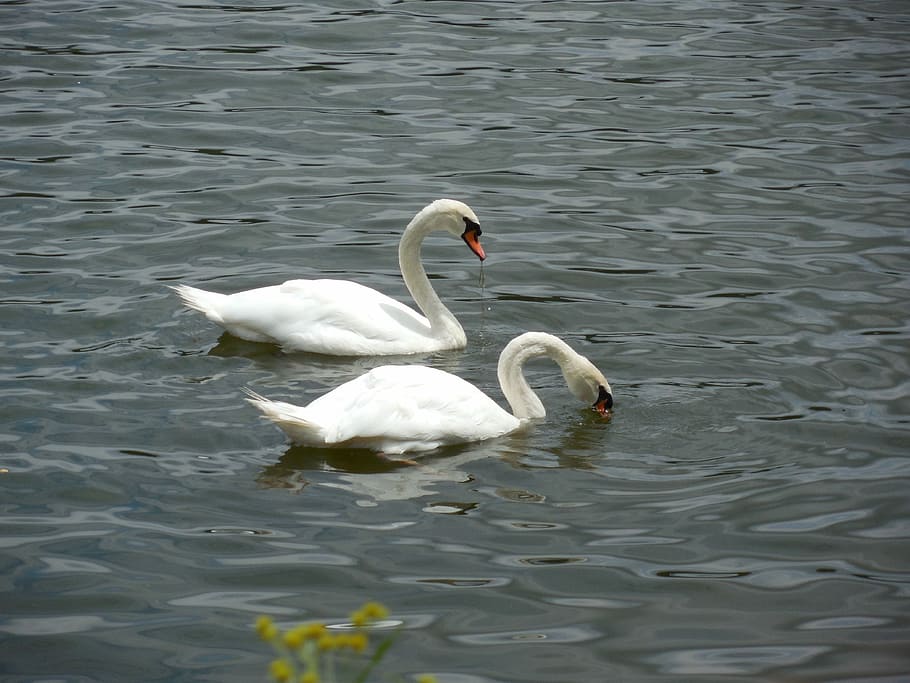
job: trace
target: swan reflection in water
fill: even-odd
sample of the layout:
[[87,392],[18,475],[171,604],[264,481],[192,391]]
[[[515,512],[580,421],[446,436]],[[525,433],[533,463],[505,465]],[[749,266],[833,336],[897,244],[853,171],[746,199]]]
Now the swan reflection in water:
[[[490,441],[441,448],[408,461],[389,459],[363,449],[314,448],[291,445],[276,463],[263,467],[256,482],[263,487],[286,489],[290,492],[304,494],[307,487],[322,487],[348,491],[356,497],[358,506],[371,506],[382,502],[420,498],[439,494],[438,485],[448,483],[476,486],[477,476],[470,464],[492,459],[516,469],[559,468],[582,470],[597,470],[601,459],[607,457],[607,423],[588,411],[578,413],[572,423],[555,444],[543,432],[545,423],[529,424],[527,428]],[[476,500],[464,500],[433,504],[435,509],[461,514],[477,506]],[[503,487],[497,494],[510,500],[527,500],[538,497],[532,492]],[[592,455],[594,440],[602,443],[601,455]]]
[[[472,480],[471,474],[460,468],[477,459],[499,456],[498,451],[489,445],[474,445],[466,447],[451,447],[442,449],[436,454],[423,456],[417,462],[387,459],[362,449],[321,449],[293,446],[286,451],[277,463],[265,467],[257,478],[258,484],[268,487],[286,488],[295,492],[302,492],[308,485],[346,490],[356,495],[360,504],[374,504],[381,501],[404,500],[437,494],[434,485],[444,482],[465,483]],[[320,476],[331,473],[335,476]]]

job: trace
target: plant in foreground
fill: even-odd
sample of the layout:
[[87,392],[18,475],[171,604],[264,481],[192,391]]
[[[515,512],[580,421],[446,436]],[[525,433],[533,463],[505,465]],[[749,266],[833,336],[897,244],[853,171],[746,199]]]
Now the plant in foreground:
[[[270,674],[277,683],[338,683],[337,672],[343,663],[356,664],[358,657],[367,660],[354,670],[352,683],[366,683],[368,676],[379,663],[398,636],[397,630],[372,648],[368,631],[389,614],[387,608],[376,602],[368,602],[350,615],[351,624],[344,630],[330,629],[325,623],[308,623],[283,631],[267,616],[260,616],[256,623],[256,629],[261,639],[271,644],[279,656],[270,664]],[[417,678],[417,683],[437,683],[432,675],[423,675]]]

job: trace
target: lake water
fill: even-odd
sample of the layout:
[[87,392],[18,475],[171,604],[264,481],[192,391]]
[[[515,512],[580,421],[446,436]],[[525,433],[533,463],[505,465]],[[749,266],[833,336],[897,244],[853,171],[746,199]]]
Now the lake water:
[[[4,681],[263,681],[271,655],[251,626],[260,613],[286,625],[315,620],[337,624],[368,598],[386,603],[402,632],[374,680],[432,672],[441,683],[724,681],[907,681],[910,670],[910,328],[908,6],[905,2],[439,2],[195,3],[24,0],[0,3],[2,142],[0,193],[2,264],[0,519],[0,672]],[[360,454],[293,448],[242,399],[242,387],[300,404],[388,359],[340,359],[294,354],[232,338],[181,305],[166,285],[180,282],[230,292],[298,277],[347,277],[408,301],[395,261],[399,232],[418,208],[444,195],[467,201],[481,219],[488,258],[482,268],[460,241],[434,235],[424,244],[424,260],[440,294],[467,329],[468,349],[407,359],[458,373],[502,402],[495,375],[497,354],[510,338],[529,329],[558,333],[602,368],[616,391],[616,414],[608,423],[570,397],[554,364],[534,363],[527,371],[550,413],[530,433],[425,455],[414,468]]]

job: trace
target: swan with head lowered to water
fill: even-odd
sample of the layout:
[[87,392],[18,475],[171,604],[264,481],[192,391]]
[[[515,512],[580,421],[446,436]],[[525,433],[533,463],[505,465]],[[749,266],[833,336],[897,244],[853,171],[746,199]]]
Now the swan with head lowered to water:
[[592,362],[554,335],[528,331],[507,344],[500,355],[497,372],[502,391],[512,409],[510,414],[472,384],[452,374],[422,365],[380,366],[338,387],[303,407],[268,399],[248,390],[248,401],[286,433],[291,440],[303,446],[365,448],[387,454],[432,450],[441,446],[485,440],[515,431],[531,419],[544,417],[546,412],[540,400],[527,383],[522,370],[524,363],[534,357],[547,356],[558,364],[571,393],[606,417],[612,409],[613,397],[610,384]]
[[466,336],[460,323],[441,301],[432,286],[420,261],[420,248],[423,240],[430,232],[445,231],[460,237],[481,261],[486,257],[478,238],[482,235],[477,216],[465,203],[449,199],[438,199],[422,209],[405,228],[399,244],[399,264],[406,286],[423,314],[375,290],[347,280],[290,280],[280,284],[226,295],[183,285],[172,287],[188,307],[199,311],[232,334],[245,340],[278,344],[286,350],[345,356],[387,355],[408,354],[463,348],[466,344]]

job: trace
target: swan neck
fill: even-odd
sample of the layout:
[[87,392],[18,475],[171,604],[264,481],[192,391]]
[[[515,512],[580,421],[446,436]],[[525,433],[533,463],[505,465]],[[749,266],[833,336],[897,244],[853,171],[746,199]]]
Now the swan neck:
[[526,333],[512,340],[504,349],[500,356],[497,372],[503,393],[509,404],[515,417],[524,419],[545,417],[546,412],[538,396],[531,388],[524,376],[523,365],[532,358],[546,356],[558,363],[565,374],[570,367],[574,353],[570,347],[556,337],[538,333]]
[[437,224],[434,215],[425,209],[416,215],[403,232],[399,245],[399,265],[405,284],[417,306],[429,321],[432,336],[439,338],[449,336],[464,343],[465,335],[463,329],[455,317],[441,301],[434,289],[421,262],[421,246],[426,235],[435,230],[444,227]]

